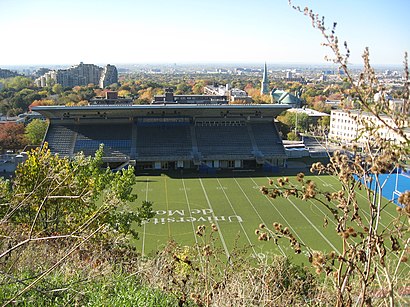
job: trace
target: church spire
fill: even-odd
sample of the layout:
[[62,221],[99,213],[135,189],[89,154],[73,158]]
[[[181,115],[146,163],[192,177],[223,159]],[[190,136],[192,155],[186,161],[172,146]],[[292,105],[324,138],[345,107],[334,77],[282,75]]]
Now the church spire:
[[261,84],[261,94],[264,95],[268,95],[269,93],[269,85],[268,74],[266,61],[264,65],[264,69],[263,78]]

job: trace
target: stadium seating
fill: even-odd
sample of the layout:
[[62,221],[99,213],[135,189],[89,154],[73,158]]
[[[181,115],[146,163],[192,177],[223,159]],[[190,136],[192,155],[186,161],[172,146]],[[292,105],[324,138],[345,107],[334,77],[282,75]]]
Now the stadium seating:
[[277,130],[273,123],[252,123],[250,125],[252,129],[255,140],[257,146],[259,151],[266,157],[286,156],[286,154],[280,137]]
[[120,124],[94,125],[86,124],[88,125],[80,125],[76,126],[77,136],[74,148],[74,153],[82,152],[86,155],[92,155],[99,149],[100,144],[104,144],[104,156],[109,157],[129,157],[131,149],[131,124]]
[[152,125],[150,126],[138,126],[137,131],[136,150],[138,159],[151,159],[152,160],[156,158],[161,160],[168,157],[173,157],[177,160],[192,159],[192,143],[189,125],[168,125],[164,126],[158,125],[159,126]]
[[45,140],[48,144],[50,151],[55,154],[57,153],[62,156],[68,156],[72,153],[73,145],[75,138],[75,133],[72,125],[50,125]]
[[236,156],[252,156],[252,143],[247,129],[245,125],[239,126],[223,126],[210,125],[208,126],[196,126],[195,128],[198,147],[198,150],[204,158],[210,158],[223,155]]
[[265,159],[283,157],[285,156],[284,148],[275,126],[272,122],[258,123],[219,122],[207,123],[200,122],[196,124],[186,122],[182,123],[158,123],[146,125],[142,123],[105,124],[99,123],[63,124],[51,124],[46,137],[52,152],[66,156],[70,156],[81,151],[86,155],[94,155],[100,144],[104,144],[104,158],[121,161],[132,159],[149,162],[160,161],[181,161],[192,160],[196,166],[207,160],[250,160],[255,159],[259,163],[263,163]]

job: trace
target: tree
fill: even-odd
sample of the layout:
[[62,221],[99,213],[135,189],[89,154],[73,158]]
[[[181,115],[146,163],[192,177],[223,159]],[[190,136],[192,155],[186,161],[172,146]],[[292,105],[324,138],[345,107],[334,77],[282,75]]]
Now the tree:
[[54,84],[52,87],[52,91],[56,94],[60,95],[63,91],[63,89],[62,85],[57,83],[58,84]]
[[25,145],[27,145],[27,141],[24,135],[24,124],[19,124],[12,122],[0,125],[0,146],[2,150],[8,149],[15,150],[24,148]]
[[309,128],[310,123],[311,125],[311,120],[307,114],[303,113],[299,113],[287,111],[286,111],[277,117],[278,121],[287,126],[289,130],[294,130],[296,126],[296,130],[300,132],[307,131]]
[[[21,274],[29,274],[28,282],[23,284],[23,288],[18,290],[10,302],[33,287],[42,279],[64,262],[64,260],[88,241],[95,241],[97,248],[101,243],[113,246],[121,244],[127,244],[127,237],[131,235],[136,238],[137,234],[135,229],[144,219],[153,217],[150,202],[144,201],[138,207],[135,202],[137,197],[133,192],[133,186],[136,181],[133,167],[114,173],[110,170],[102,168],[102,146],[97,152],[95,157],[86,157],[80,154],[71,160],[52,154],[45,145],[28,153],[27,160],[18,166],[12,184],[9,180],[0,179],[0,199],[2,204],[0,208],[0,232],[2,236],[0,255],[0,259],[4,269],[13,276],[12,280],[18,280],[22,278]],[[61,259],[55,259],[50,267],[44,268],[39,272],[14,270],[14,263],[6,262],[9,257],[15,255],[14,260],[18,260],[19,256],[30,243],[39,246],[44,241],[59,246],[63,250],[67,250]],[[36,255],[36,248],[32,253]]]
[[29,122],[25,128],[25,135],[30,145],[40,145],[44,138],[47,129],[48,123],[45,121],[38,119],[34,119],[30,123]]

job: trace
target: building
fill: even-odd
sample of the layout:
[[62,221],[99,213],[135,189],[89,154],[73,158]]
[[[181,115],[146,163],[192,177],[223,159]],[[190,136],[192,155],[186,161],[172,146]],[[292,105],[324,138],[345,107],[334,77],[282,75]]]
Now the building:
[[299,114],[306,114],[311,119],[311,123],[313,124],[317,124],[318,120],[324,117],[329,117],[330,115],[326,113],[321,112],[311,109],[307,108],[303,107],[305,108],[293,108],[288,110],[288,112],[293,112]]
[[277,89],[273,89],[270,93],[271,97],[271,102],[274,104],[286,104],[291,105],[291,106],[296,108],[301,107],[302,103],[299,93],[295,93],[295,95],[292,94],[286,91],[281,90]]
[[263,78],[261,82],[261,94],[264,95],[269,95],[269,85],[268,74],[266,62],[265,61],[263,76]]
[[113,65],[107,64],[107,66],[105,66],[102,72],[99,82],[99,87],[101,88],[105,88],[110,85],[118,82],[118,75],[117,68]]
[[[331,114],[329,138],[345,144],[359,143],[364,143],[366,140],[371,139],[377,136],[387,141],[390,141],[396,144],[400,144],[404,142],[404,139],[393,130],[389,128],[373,114],[356,110],[349,111],[341,110],[332,110]],[[391,119],[385,115],[381,115],[384,121],[389,125],[395,126]],[[409,122],[405,123],[403,128],[406,134],[410,137]],[[370,136],[369,132],[365,131],[365,125],[376,128]]]
[[251,103],[253,98],[249,96],[246,91],[236,88],[230,88],[229,84],[223,85],[214,84],[212,85],[208,85],[204,87],[204,93],[207,95],[219,95],[228,96],[228,99],[230,103]]
[[93,64],[84,64],[82,61],[79,65],[75,65],[67,69],[62,69],[50,71],[35,80],[36,85],[40,87],[45,87],[45,86],[58,83],[65,87],[85,86],[89,84],[97,85],[103,88],[111,84],[118,82],[118,76],[116,67],[109,64],[104,68],[98,66]]
[[155,95],[152,104],[228,104],[228,96],[224,94],[225,95],[174,95],[173,88],[167,88],[164,95]]
[[6,69],[1,69],[0,67],[0,78],[9,78],[18,76],[22,76],[16,72]]
[[129,105],[133,103],[133,99],[128,97],[119,97],[117,91],[106,91],[104,97],[98,96],[97,96],[93,98],[89,101],[90,105]]

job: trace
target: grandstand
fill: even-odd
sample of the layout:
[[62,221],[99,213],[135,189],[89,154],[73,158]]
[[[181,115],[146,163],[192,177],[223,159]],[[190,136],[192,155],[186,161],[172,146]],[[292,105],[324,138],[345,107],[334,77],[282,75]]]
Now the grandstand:
[[269,165],[275,168],[283,166],[286,159],[285,151],[273,119],[290,106],[281,104],[259,105],[197,104],[164,104],[146,105],[94,105],[73,107],[63,106],[39,106],[32,109],[49,118],[50,124],[45,138],[51,151],[61,156],[72,157],[81,151],[86,155],[93,155],[100,144],[104,144],[103,160],[113,167],[124,166],[128,164],[136,165],[137,169],[177,169],[181,168],[194,169],[247,169]]

